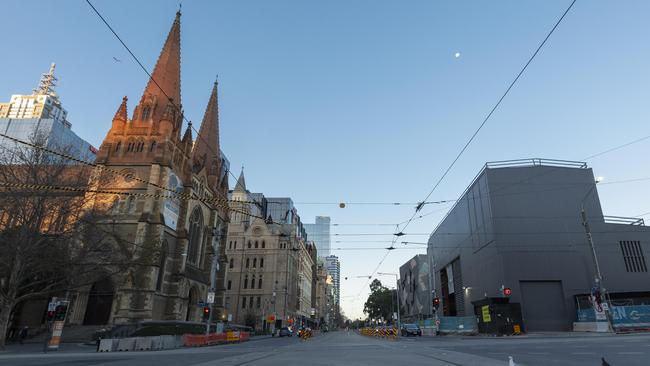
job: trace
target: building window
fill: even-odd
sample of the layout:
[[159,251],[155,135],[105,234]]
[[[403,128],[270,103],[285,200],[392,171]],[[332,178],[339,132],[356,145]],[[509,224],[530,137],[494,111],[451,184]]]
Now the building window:
[[252,245],[251,241],[248,241],[248,247],[249,249],[253,246]]
[[249,307],[252,308],[253,308],[254,301],[254,297],[252,295],[249,299]]
[[251,281],[251,286],[250,284],[251,289],[254,289],[255,287],[255,277],[253,274]]
[[259,295],[256,299],[256,307],[259,309],[261,306],[261,298]]
[[231,240],[229,243],[229,249],[232,249],[232,245],[233,243]]
[[187,257],[189,262],[194,264],[198,264],[199,257],[201,250],[201,238],[203,223],[203,219],[201,211],[197,206],[192,213],[190,218],[189,233],[189,240],[188,253]]
[[258,248],[258,241],[255,241],[255,248]]
[[248,276],[246,275],[244,279],[243,288],[246,289],[248,288]]
[[262,276],[260,276],[258,283],[258,288],[261,289],[262,287]]
[[246,258],[246,263],[245,267],[248,268],[249,268],[250,264],[250,258]]
[[121,145],[121,141],[118,141],[116,145],[115,146],[115,150],[116,152],[120,150]]
[[232,269],[234,268],[234,260],[235,259],[231,258],[229,264],[229,268]]
[[146,105],[143,109],[142,114],[142,118],[140,119],[144,120],[148,119],[150,115],[151,109],[151,107],[147,106]]
[[260,247],[265,248],[265,242],[263,239],[262,244],[262,246]]
[[234,249],[238,248],[237,247],[237,241],[234,241]]
[[264,257],[260,258],[260,268],[263,268],[264,266],[264,258],[262,258]]
[[231,280],[228,280],[227,287],[228,290],[231,290],[232,282]]
[[647,272],[647,267],[645,259],[640,241],[621,241],[619,242],[627,272]]
[[246,308],[246,302],[247,298],[246,297],[242,297],[242,309]]
[[156,141],[153,141],[150,146],[150,152],[153,152],[155,149],[156,145]]
[[254,258],[253,261],[252,267],[255,268],[257,267],[257,258]]

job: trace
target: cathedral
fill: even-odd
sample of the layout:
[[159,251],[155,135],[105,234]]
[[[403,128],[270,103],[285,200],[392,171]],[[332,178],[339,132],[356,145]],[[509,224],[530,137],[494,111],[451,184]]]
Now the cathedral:
[[[111,179],[97,179],[91,182],[92,189],[119,193],[110,197],[105,224],[134,246],[134,255],[151,255],[150,264],[98,281],[73,295],[67,321],[72,324],[95,325],[132,323],[143,320],[164,320],[201,321],[201,308],[198,304],[207,300],[209,292],[216,292],[212,311],[217,321],[223,314],[224,278],[226,260],[224,246],[228,217],[227,199],[229,163],[219,146],[219,118],[217,81],[213,86],[197,137],[193,140],[190,124],[183,130],[184,119],[181,101],[181,74],[180,13],[178,11],[151,76],[130,118],[128,114],[127,97],[123,98],[112,121],[112,125],[98,151],[96,161],[100,169],[121,172],[117,174],[102,173]],[[219,264],[214,289],[210,290],[212,259],[215,254]],[[89,202],[90,206],[106,205],[105,198]]]

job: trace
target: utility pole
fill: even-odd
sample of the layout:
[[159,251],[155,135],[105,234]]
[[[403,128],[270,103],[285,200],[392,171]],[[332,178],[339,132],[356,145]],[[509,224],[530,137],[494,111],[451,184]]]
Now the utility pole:
[[216,293],[216,276],[219,269],[218,259],[219,255],[219,242],[221,238],[221,222],[218,221],[218,224],[213,228],[212,237],[212,243],[213,253],[210,276],[210,288],[208,292],[208,298],[207,300],[210,310],[206,326],[206,335],[209,335],[213,316],[213,306]]
[[397,314],[397,325],[398,331],[401,327],[400,319],[399,298],[399,275],[396,273],[387,273],[377,272],[378,275],[386,275],[395,276],[396,280],[396,292],[397,308],[396,306]]
[[580,214],[590,248],[596,274],[595,285],[601,293],[607,306],[606,309],[603,309],[606,315],[609,331],[614,331],[611,310],[611,305],[606,290],[602,285],[602,276],[597,255],[594,244],[590,226],[587,217],[585,207],[585,201],[596,187],[596,184],[602,181],[602,177],[596,178],[595,183],[584,196],[581,201],[581,210]]

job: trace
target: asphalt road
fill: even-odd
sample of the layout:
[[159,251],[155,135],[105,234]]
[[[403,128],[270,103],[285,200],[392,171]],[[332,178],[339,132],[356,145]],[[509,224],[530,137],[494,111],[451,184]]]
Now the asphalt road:
[[93,353],[93,347],[70,344],[64,345],[63,352],[43,354],[29,346],[12,346],[8,352],[0,353],[0,365],[52,366],[99,365],[113,366],[134,365],[170,366],[183,365],[201,366],[222,365],[370,365],[486,366],[508,365],[508,356],[512,356],[518,365],[581,365],[600,366],[603,355],[612,366],[650,366],[650,335],[571,337],[561,335],[500,338],[459,337],[409,338],[393,341],[365,337],[352,332],[339,331],[320,335],[304,342],[294,338],[270,338],[241,344],[165,351],[137,352]]

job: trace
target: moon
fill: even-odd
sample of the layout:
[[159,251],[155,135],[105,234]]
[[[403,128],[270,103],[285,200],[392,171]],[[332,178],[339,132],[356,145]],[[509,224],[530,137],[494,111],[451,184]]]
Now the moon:
[[454,54],[455,58],[459,58],[461,54],[459,53],[461,52],[457,52]]

